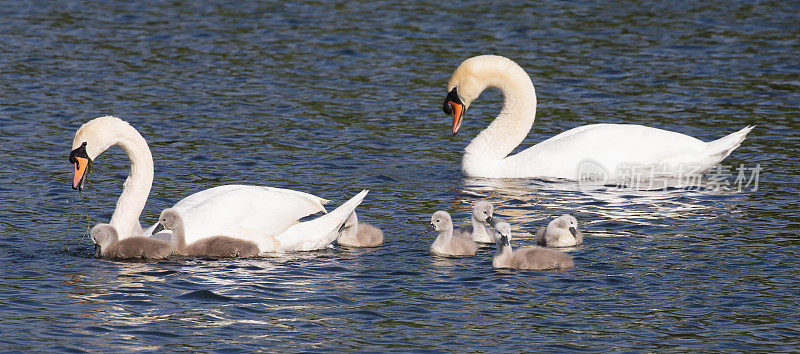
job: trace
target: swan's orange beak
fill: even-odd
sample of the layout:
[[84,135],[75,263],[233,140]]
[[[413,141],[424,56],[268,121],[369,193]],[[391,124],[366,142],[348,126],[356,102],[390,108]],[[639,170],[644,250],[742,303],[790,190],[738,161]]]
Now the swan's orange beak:
[[76,159],[73,183],[73,189],[82,189],[84,181],[89,169],[89,159],[77,157]]
[[69,160],[75,167],[72,188],[74,189],[81,190],[84,184],[89,171],[91,167],[91,161],[86,152],[86,143],[83,143],[81,146],[73,150],[70,154]]
[[452,133],[455,135],[458,131],[462,123],[465,110],[464,104],[461,101],[458,95],[456,86],[448,94],[444,102],[443,107],[443,111],[448,115],[452,114],[453,119],[452,124]]
[[463,105],[459,104],[455,102],[450,102],[453,111],[452,132],[455,135],[459,130],[463,120]]

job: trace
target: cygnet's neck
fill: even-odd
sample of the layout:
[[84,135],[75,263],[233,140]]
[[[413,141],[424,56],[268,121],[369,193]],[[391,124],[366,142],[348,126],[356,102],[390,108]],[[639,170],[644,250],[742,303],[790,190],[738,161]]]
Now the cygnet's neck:
[[536,94],[531,79],[521,67],[512,61],[504,60],[492,65],[481,66],[481,72],[476,73],[477,78],[485,83],[489,87],[495,87],[501,90],[504,97],[504,101],[502,110],[491,124],[477,136],[472,141],[465,149],[464,163],[468,164],[473,161],[499,161],[507,156],[525,139],[532,127],[535,118],[536,104]]
[[444,229],[440,231],[438,236],[437,239],[447,242],[448,241],[453,237],[453,229],[451,226],[450,228]]
[[453,228],[451,227],[446,229],[440,230],[438,236],[434,242],[431,246],[431,250],[437,253],[446,254],[453,236]]
[[478,240],[490,239],[489,234],[484,223],[477,220],[474,215],[471,218],[471,223],[473,230],[473,239]]
[[181,219],[177,224],[172,230],[171,240],[172,246],[175,252],[179,254],[186,254],[187,245],[185,239],[185,229],[184,224]]
[[506,268],[510,267],[513,251],[512,247],[510,245],[497,244],[497,249],[496,254],[493,259],[493,267],[498,268]]
[[112,248],[116,247],[117,246],[119,241],[117,237],[115,236],[109,236],[107,240],[102,244],[100,244],[100,255],[102,256],[106,256],[111,252]]

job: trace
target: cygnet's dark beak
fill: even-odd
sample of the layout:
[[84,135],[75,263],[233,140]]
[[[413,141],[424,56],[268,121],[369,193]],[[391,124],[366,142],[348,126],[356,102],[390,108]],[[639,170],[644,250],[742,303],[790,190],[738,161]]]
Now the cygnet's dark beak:
[[572,237],[577,237],[577,231],[575,227],[570,227],[569,229],[570,233],[574,236]]
[[508,236],[504,235],[501,235],[500,241],[503,246],[508,246],[510,245]]
[[164,228],[163,224],[159,223],[158,223],[154,229],[151,234],[151,236],[156,234],[164,230]]
[[490,224],[493,228],[494,227],[496,222],[494,218],[491,216],[490,216],[486,218],[486,222]]
[[101,258],[101,247],[99,244],[95,244],[94,247],[94,255],[93,253],[94,258]]
[[432,222],[427,228],[428,231],[435,231],[435,227],[436,228],[434,224]]

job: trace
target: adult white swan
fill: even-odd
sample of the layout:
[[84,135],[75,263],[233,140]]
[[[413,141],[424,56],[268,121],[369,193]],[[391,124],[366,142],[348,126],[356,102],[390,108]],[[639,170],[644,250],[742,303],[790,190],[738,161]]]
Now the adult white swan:
[[[225,185],[197,192],[181,200],[172,207],[181,214],[185,223],[186,242],[191,243],[204,238],[219,235],[225,235],[252,241],[258,245],[261,252],[323,249],[335,240],[342,225],[367,194],[367,190],[362,191],[332,212],[306,222],[297,222],[301,218],[319,212],[325,212],[323,205],[329,201],[310,194],[286,189],[247,185]],[[73,142],[69,161],[75,165],[73,189],[82,189],[93,160],[111,146],[118,144],[130,159],[131,169],[109,223],[118,231],[120,240],[133,236],[150,236],[156,224],[143,231],[138,219],[148,198],[154,175],[153,159],[145,139],[128,123],[116,117],[105,116],[91,120],[79,128]]]
[[500,88],[504,96],[503,108],[495,120],[466,147],[462,162],[462,170],[467,176],[498,178],[542,177],[580,180],[587,166],[592,174],[601,168],[609,179],[631,177],[623,174],[632,167],[656,167],[660,174],[674,175],[705,172],[727,157],[743,140],[752,127],[748,127],[709,143],[683,134],[639,125],[623,124],[592,124],[571,129],[539,143],[512,156],[508,156],[526,137],[534,122],[536,107],[536,93],[530,78],[518,64],[502,56],[484,55],[467,59],[456,69],[447,86],[448,94],[443,106],[445,113],[453,115],[452,132],[457,134],[465,113],[472,102],[488,87]]

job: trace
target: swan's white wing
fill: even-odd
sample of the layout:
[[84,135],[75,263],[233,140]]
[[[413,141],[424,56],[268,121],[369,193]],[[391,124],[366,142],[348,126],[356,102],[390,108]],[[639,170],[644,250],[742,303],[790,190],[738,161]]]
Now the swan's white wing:
[[600,166],[613,175],[620,168],[625,166],[632,167],[658,164],[664,160],[684,155],[701,154],[709,144],[684,134],[638,125],[616,124],[595,124],[572,129],[548,139],[504,160],[502,170],[513,177],[527,177],[532,176],[577,179],[578,171],[582,164],[589,163]]
[[[304,216],[318,212],[325,212],[323,205],[330,201],[307,193],[286,189],[262,186],[246,185],[223,185],[197,192],[184,198],[175,204],[173,208],[189,210],[216,198],[232,192],[252,192],[261,197],[279,194],[286,197],[307,203],[309,208],[314,211]],[[263,194],[266,192],[270,194]]]
[[[301,218],[319,212],[325,212],[323,205],[329,201],[310,194],[286,189],[245,185],[225,185],[204,190],[193,194],[180,201],[173,206],[183,217],[186,231],[186,242],[190,243],[206,237],[221,235],[237,237],[237,231],[244,229],[259,231],[249,235],[276,235],[281,233]],[[144,231],[147,236],[155,227],[154,225]],[[244,237],[252,238],[256,236]]]

